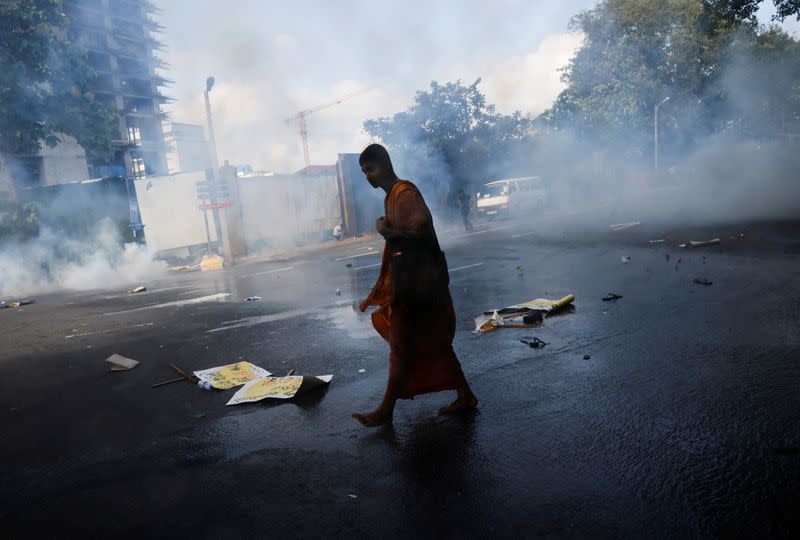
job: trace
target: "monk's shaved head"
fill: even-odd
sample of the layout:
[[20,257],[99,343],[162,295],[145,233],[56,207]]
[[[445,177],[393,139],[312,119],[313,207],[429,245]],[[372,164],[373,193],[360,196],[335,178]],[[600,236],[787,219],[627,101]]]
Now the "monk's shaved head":
[[392,167],[391,160],[388,152],[385,147],[379,144],[373,143],[365,148],[360,155],[359,162],[361,164],[370,163]]
[[371,144],[364,149],[360,156],[359,161],[360,166],[370,184],[375,188],[383,187],[387,192],[397,180],[388,152],[385,147],[379,144]]

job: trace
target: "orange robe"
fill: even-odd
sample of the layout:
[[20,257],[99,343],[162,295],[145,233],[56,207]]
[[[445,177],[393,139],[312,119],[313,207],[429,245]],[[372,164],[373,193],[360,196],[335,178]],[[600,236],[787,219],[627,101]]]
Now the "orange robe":
[[[443,302],[412,308],[394,300],[391,291],[390,246],[387,240],[384,249],[380,274],[375,286],[365,301],[365,305],[377,305],[381,307],[372,314],[373,326],[390,345],[388,395],[401,399],[412,399],[416,395],[459,388],[465,382],[463,372],[452,346],[456,325],[455,314],[449,290],[442,292]],[[422,234],[438,245],[430,212],[417,187],[409,181],[398,181],[387,196],[384,203],[386,220],[393,230]]]

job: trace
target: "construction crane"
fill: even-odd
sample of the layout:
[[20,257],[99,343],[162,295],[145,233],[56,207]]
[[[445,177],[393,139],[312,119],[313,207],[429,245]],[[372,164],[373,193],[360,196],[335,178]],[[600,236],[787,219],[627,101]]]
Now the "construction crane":
[[288,122],[297,122],[303,146],[304,158],[306,167],[310,165],[309,151],[308,146],[308,133],[306,117],[315,112],[341,103],[346,100],[372,90],[372,88],[367,88],[344,95],[335,100],[304,110],[298,112],[286,120]]

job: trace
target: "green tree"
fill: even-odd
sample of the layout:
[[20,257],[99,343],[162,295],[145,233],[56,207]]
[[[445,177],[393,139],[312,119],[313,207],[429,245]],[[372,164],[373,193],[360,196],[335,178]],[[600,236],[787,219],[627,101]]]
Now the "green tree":
[[60,0],[5,0],[0,3],[0,152],[12,155],[29,155],[37,153],[43,143],[54,146],[58,143],[58,133],[74,136],[90,157],[109,158],[112,154],[112,141],[117,129],[117,119],[114,113],[95,99],[87,85],[95,75],[85,62],[85,52],[67,40],[67,22]]
[[510,157],[515,145],[524,139],[533,125],[531,119],[517,111],[510,115],[499,114],[494,105],[488,103],[478,88],[480,78],[468,87],[459,81],[443,84],[433,81],[428,89],[416,92],[413,105],[406,111],[395,114],[392,118],[371,119],[364,122],[364,130],[370,135],[386,144],[398,166],[398,172],[411,177],[419,183],[438,186],[444,192],[486,181],[487,176],[494,173],[493,167]]
[[[759,129],[769,129],[762,120],[791,112],[790,101],[800,79],[796,71],[796,41],[776,28],[760,29],[754,19],[760,0],[667,0],[660,2],[645,0],[603,0],[594,9],[580,13],[571,22],[571,29],[584,33],[584,43],[564,71],[563,79],[567,87],[541,119],[548,128],[573,130],[578,135],[605,145],[617,143],[621,150],[635,156],[645,156],[652,147],[654,106],[669,96],[671,103],[663,109],[664,129],[671,130],[669,140],[680,147],[690,146],[697,138],[733,127],[744,133],[755,131],[753,121],[758,117]],[[750,70],[765,67],[781,68],[781,84],[772,81],[768,109],[742,106],[755,103],[767,95],[753,86],[747,95],[739,83],[746,79]],[[790,2],[777,2],[780,17],[792,13]],[[772,130],[779,128],[773,121]]]

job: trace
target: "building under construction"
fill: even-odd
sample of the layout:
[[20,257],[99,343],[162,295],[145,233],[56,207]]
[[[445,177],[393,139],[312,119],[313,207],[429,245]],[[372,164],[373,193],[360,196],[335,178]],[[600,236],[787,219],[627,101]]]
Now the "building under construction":
[[166,66],[153,53],[163,48],[156,37],[162,27],[151,18],[157,9],[149,0],[64,0],[64,11],[69,21],[70,39],[88,51],[88,63],[97,74],[92,89],[97,98],[119,112],[119,137],[114,141],[115,149],[114,157],[109,162],[89,161],[89,177],[122,176],[138,178],[167,173],[166,151],[162,126],[164,114],[160,106],[167,101],[160,89],[170,82],[159,75],[156,70]]

